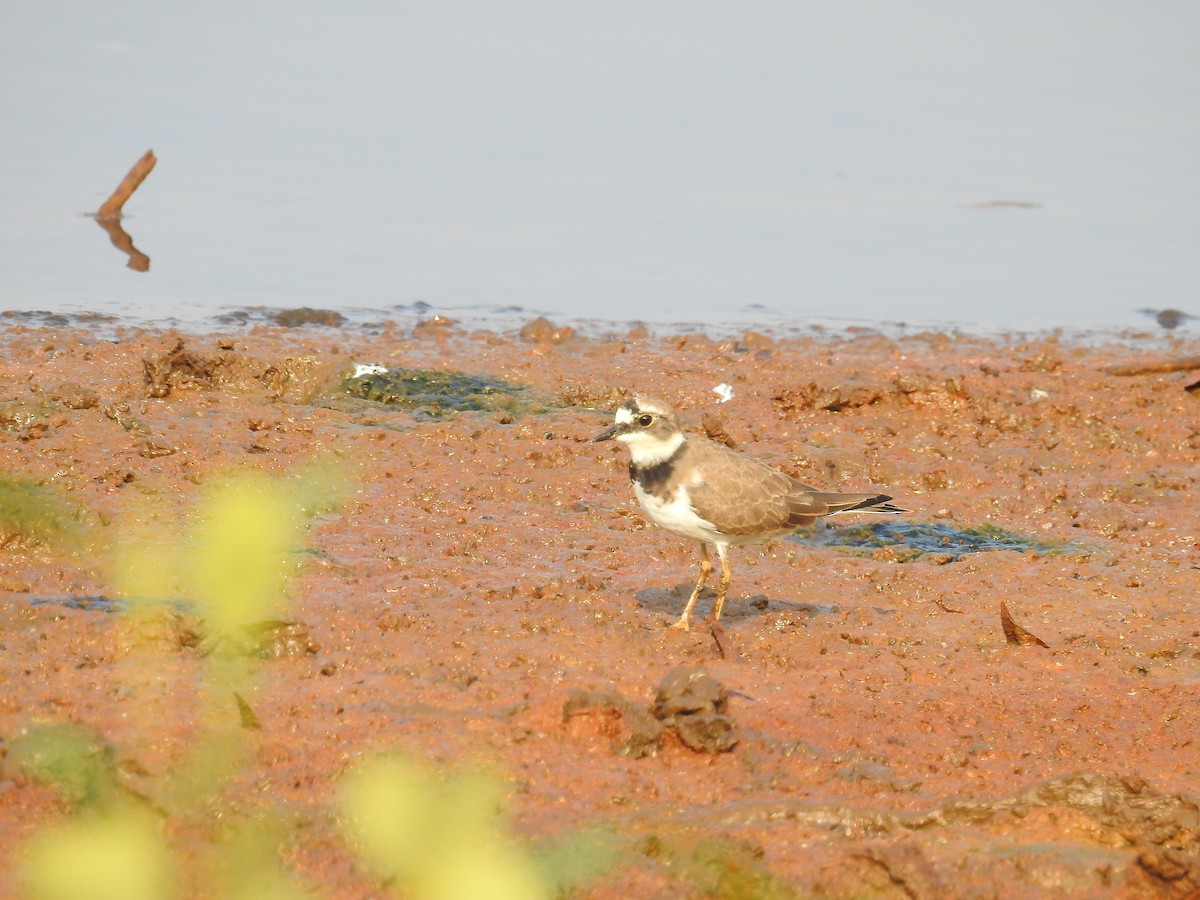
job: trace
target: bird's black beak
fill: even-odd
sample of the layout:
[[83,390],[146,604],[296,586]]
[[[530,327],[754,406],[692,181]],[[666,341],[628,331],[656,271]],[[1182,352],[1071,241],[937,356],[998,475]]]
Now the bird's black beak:
[[626,430],[626,426],[622,424],[615,424],[594,437],[591,442],[599,442],[612,439]]

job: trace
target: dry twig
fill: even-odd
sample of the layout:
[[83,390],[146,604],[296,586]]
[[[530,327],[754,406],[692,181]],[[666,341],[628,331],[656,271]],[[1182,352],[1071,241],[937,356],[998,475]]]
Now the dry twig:
[[95,214],[95,218],[100,221],[115,220],[121,217],[124,204],[156,165],[157,160],[152,150],[148,150],[134,165],[111,196],[102,204]]

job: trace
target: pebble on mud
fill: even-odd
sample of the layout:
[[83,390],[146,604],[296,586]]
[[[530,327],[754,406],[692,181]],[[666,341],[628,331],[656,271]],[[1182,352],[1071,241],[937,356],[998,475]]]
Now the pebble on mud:
[[312,637],[307,626],[302,622],[278,620],[265,620],[247,626],[240,630],[206,637],[204,644],[206,653],[216,652],[226,655],[241,655],[257,657],[261,659],[279,659],[290,657],[314,656],[321,650],[320,646]]
[[574,329],[570,326],[558,326],[542,315],[524,324],[519,331],[519,337],[523,342],[545,344],[543,343],[559,344],[574,336]]
[[698,713],[724,713],[728,704],[727,691],[721,683],[698,666],[682,665],[671,669],[660,682],[654,709],[654,716],[662,721],[680,715],[690,715]]
[[455,320],[439,314],[437,314],[429,318],[420,321],[413,328],[412,334],[415,339],[427,339],[442,340],[450,333],[457,324]]
[[99,395],[92,388],[74,383],[63,383],[54,388],[49,395],[51,399],[72,410],[91,409],[99,404]]
[[175,454],[177,451],[175,447],[160,441],[148,439],[139,446],[138,451],[138,455],[144,458],[152,459]]
[[306,624],[294,621],[281,621],[272,620],[254,624],[246,629],[246,634],[250,641],[250,647],[257,656],[266,659],[316,655],[320,649],[319,644],[313,639]]

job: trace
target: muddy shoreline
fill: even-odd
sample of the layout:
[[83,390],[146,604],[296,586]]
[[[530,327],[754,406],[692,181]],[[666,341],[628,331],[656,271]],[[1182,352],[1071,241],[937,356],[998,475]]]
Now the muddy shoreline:
[[[288,593],[287,628],[263,637],[245,760],[212,802],[213,820],[161,821],[184,860],[202,859],[225,822],[282,810],[295,826],[279,846],[285,872],[320,897],[385,897],[388,889],[349,843],[333,811],[340,777],[363,754],[394,747],[448,770],[481,766],[499,775],[511,829],[533,843],[590,826],[609,832],[617,861],[570,896],[1182,896],[1200,893],[1200,623],[1196,603],[1200,541],[1194,509],[1200,417],[1189,371],[1118,377],[1107,365],[1198,353],[1194,339],[1131,338],[1103,345],[949,335],[803,337],[652,335],[642,328],[585,338],[550,323],[497,334],[435,318],[411,327],[256,326],[203,335],[129,328],[101,337],[85,328],[8,327],[0,336],[0,475],[47,487],[75,507],[93,539],[86,547],[0,523],[0,738],[8,748],[38,722],[80,722],[102,738],[137,794],[156,799],[201,726],[194,698],[208,671],[202,629],[184,609],[137,621],[109,608],[119,597],[104,554],[136,509],[159,508],[165,529],[231,466],[298,479],[315,456],[335,456],[351,475],[339,505],[313,513]],[[945,549],[898,540],[830,542],[830,532],[735,552],[723,659],[708,632],[667,630],[693,580],[694,547],[646,525],[629,490],[622,447],[589,443],[624,395],[640,389],[673,401],[692,430],[718,430],[741,449],[831,491],[885,490],[912,512],[903,521],[947,540]],[[696,751],[669,727],[649,753],[629,753],[630,739],[669,671],[699,665],[725,688],[737,746]],[[8,758],[0,784],[1,894],[16,892],[21,848],[38,829],[69,816],[71,803]],[[345,390],[358,364],[445,374],[392,396]],[[1010,644],[1000,623],[1000,602],[1047,646]],[[958,551],[956,534],[1012,535],[1025,544]],[[600,702],[563,714],[575,691]],[[723,382],[734,390],[727,404],[712,389]]]

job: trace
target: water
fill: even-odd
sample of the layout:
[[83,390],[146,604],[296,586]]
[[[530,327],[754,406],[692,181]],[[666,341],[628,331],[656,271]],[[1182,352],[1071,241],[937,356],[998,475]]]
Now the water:
[[812,546],[833,546],[868,555],[871,550],[888,547],[898,548],[900,560],[908,561],[927,553],[934,553],[955,560],[970,553],[1006,550],[1021,552],[1031,550],[1041,553],[1085,553],[1088,549],[1082,545],[1059,541],[1049,541],[1015,533],[992,525],[981,525],[973,528],[961,529],[947,524],[898,522],[860,524],[840,527],[824,526],[799,531],[789,539]]
[[[209,3],[198,6],[67,1],[9,6],[0,40],[0,200],[0,309],[104,312],[193,322],[241,306],[387,310],[422,302],[439,311],[545,313],[565,320],[910,322],[1004,328],[1158,327],[1138,309],[1192,309],[1200,274],[1199,70],[1194,51],[1200,8],[1192,4],[889,4],[881,2],[735,5],[688,2],[580,4]],[[160,164],[126,207],[125,228],[151,260],[150,273],[135,273],[85,212],[96,209],[137,158],[152,146]]]

